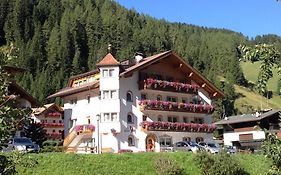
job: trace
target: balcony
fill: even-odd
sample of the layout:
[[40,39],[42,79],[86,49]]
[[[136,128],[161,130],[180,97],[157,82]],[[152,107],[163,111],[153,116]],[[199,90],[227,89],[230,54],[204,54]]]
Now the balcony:
[[188,103],[181,103],[165,101],[149,100],[141,100],[139,103],[140,107],[141,105],[141,110],[153,110],[166,111],[183,112],[198,113],[202,113],[209,114],[213,113],[214,109],[215,108],[211,105],[196,104]]
[[154,122],[145,121],[139,124],[144,129],[150,131],[162,131],[181,132],[196,132],[211,133],[216,129],[216,125],[212,124],[205,124],[187,123],[181,123],[163,122],[156,121]]
[[55,127],[64,127],[64,123],[50,123],[40,122],[42,123],[38,123],[40,124],[44,127],[47,127],[45,128],[52,127],[50,128]]
[[58,112],[55,112],[51,113],[46,114],[45,118],[46,117],[55,118],[59,118],[63,115],[62,114]]
[[74,127],[74,131],[78,133],[93,133],[95,130],[95,126],[90,124],[85,124],[83,125],[77,125]]
[[149,78],[139,82],[139,88],[140,90],[145,89],[157,90],[162,91],[176,92],[180,93],[193,94],[197,94],[198,92],[199,86],[195,84],[189,84],[178,82],[173,82],[162,80],[160,80]]

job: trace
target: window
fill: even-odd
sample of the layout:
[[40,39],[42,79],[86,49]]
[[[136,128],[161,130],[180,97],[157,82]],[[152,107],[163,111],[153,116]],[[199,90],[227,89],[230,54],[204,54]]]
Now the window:
[[133,116],[130,112],[127,116],[127,123],[133,123]]
[[103,99],[109,99],[109,91],[103,91]]
[[109,77],[109,73],[108,69],[104,69],[102,72],[102,76],[105,77]]
[[53,123],[56,123],[56,120],[53,120]]
[[156,100],[158,101],[162,101],[162,96],[161,95],[157,95]]
[[88,95],[86,97],[88,105],[90,102],[90,95]]
[[103,121],[105,122],[110,121],[110,113],[104,113],[103,116]]
[[54,133],[55,131],[56,130],[51,131]]
[[135,144],[134,145],[134,140],[132,136],[129,136],[128,139],[128,146],[134,146]]
[[205,140],[201,137],[197,137],[196,140],[197,143],[202,142]]
[[184,123],[188,123],[188,118],[187,117],[183,117],[183,121]]
[[143,115],[143,121],[146,121],[147,120],[147,116],[145,115]]
[[194,123],[203,124],[204,122],[203,118],[194,118]]
[[130,91],[128,91],[126,95],[126,101],[130,102],[134,101],[132,99],[132,92]]
[[183,137],[182,140],[185,141],[191,141],[191,138],[189,137]]
[[115,90],[110,90],[112,91],[106,90],[104,91],[102,91],[103,97],[103,99],[117,99],[118,98],[117,91]]
[[173,122],[174,123],[178,121],[176,116],[168,116],[168,122]]
[[88,124],[91,124],[91,120],[89,118],[88,120]]
[[160,137],[160,147],[168,147],[172,146],[172,138],[170,137]]
[[109,77],[114,77],[114,69],[109,69]]
[[117,113],[105,113],[104,112],[102,121],[105,122],[113,122],[118,121]]
[[60,121],[59,119],[59,123],[62,123],[61,119]]
[[168,96],[167,97],[167,101],[173,102],[177,102],[177,98],[176,97]]
[[112,90],[111,92],[110,90],[111,97],[110,95],[111,99],[117,99],[117,91],[116,90]]
[[163,116],[159,115],[157,119],[159,121],[163,121]]
[[187,103],[188,102],[187,98],[183,97],[182,99],[182,103]]
[[142,93],[141,96],[141,100],[146,100],[147,98],[147,94]]
[[75,104],[73,105],[77,104],[77,98],[70,100],[70,104]]

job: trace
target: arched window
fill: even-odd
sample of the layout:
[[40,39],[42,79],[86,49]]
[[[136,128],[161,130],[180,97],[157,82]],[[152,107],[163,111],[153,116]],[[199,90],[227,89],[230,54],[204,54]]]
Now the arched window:
[[183,137],[183,139],[181,140],[186,141],[191,141],[191,138],[189,137]]
[[128,139],[128,146],[134,146],[135,144],[134,145],[134,140],[133,136],[129,136]]
[[158,115],[157,120],[159,121],[163,121],[163,116],[162,115]]
[[157,95],[156,100],[158,101],[162,101],[162,96],[161,95]]
[[126,95],[126,101],[131,102],[133,101],[132,94],[131,90],[130,92],[129,90]]
[[133,123],[134,122],[133,119],[133,114],[131,113],[130,112],[127,116],[127,123]]
[[197,137],[196,140],[197,143],[202,142],[205,140],[201,137]]

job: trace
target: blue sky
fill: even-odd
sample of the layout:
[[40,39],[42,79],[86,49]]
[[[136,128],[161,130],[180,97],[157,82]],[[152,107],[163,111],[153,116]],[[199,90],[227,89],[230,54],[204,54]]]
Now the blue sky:
[[229,29],[238,32],[240,32],[246,36],[253,37],[257,35],[270,34],[275,34],[281,36],[281,2],[277,2],[276,0],[234,0],[230,1],[222,0],[207,0],[203,1],[193,0],[115,0],[121,5],[129,9],[135,9],[137,12],[147,14],[158,19],[165,19],[171,22],[181,22],[201,26]]

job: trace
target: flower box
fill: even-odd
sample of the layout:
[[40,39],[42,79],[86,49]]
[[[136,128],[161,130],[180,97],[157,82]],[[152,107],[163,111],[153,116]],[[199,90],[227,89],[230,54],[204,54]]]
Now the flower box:
[[141,110],[156,110],[173,111],[182,112],[201,113],[205,113],[210,114],[214,111],[214,107],[211,105],[196,104],[186,103],[180,103],[164,101],[148,100],[141,100],[139,103]]
[[153,122],[149,121],[145,121],[140,123],[140,126],[144,129],[151,131],[165,131],[184,132],[202,132],[211,133],[216,129],[216,125],[212,124],[208,124],[204,123],[205,124],[187,123],[183,123],[175,122],[177,123],[167,122],[163,122],[157,121]]
[[170,91],[184,93],[190,93],[195,94],[197,93],[200,86],[199,86],[196,84],[190,84],[178,82],[172,82],[163,80],[159,80],[150,78],[148,78],[144,80],[140,83],[140,89],[152,89],[164,91]]

